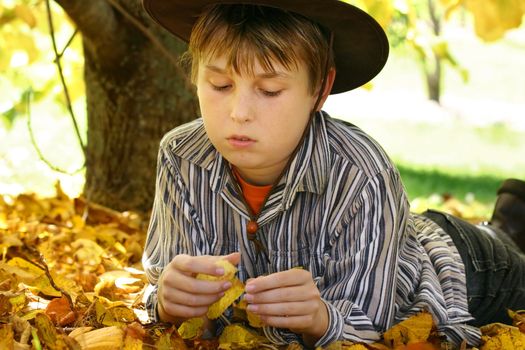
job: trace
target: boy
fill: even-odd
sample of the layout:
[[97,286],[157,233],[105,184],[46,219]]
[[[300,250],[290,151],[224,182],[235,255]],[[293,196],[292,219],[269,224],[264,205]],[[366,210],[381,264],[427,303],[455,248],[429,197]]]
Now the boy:
[[[238,265],[240,279],[246,282],[248,309],[262,317],[265,335],[278,345],[298,341],[310,346],[322,346],[339,339],[372,342],[395,323],[425,309],[431,312],[440,332],[457,344],[464,339],[477,346],[481,335],[471,314],[476,302],[483,303],[484,285],[467,297],[467,283],[479,275],[470,271],[470,246],[459,237],[472,228],[439,213],[429,213],[440,225],[454,227],[447,231],[425,216],[411,215],[399,174],[380,146],[357,127],[329,117],[320,109],[329,94],[351,90],[371,80],[382,68],[388,56],[388,42],[382,29],[370,16],[352,6],[336,0],[190,1],[143,0],[146,9],[157,22],[189,43],[192,79],[197,88],[202,118],[172,130],[161,142],[155,200],[143,262],[151,284],[146,297],[151,319],[179,323],[187,318],[205,316],[208,307],[230,287],[230,283],[196,280],[196,273],[222,275],[214,262],[223,258]],[[524,258],[506,247],[504,251],[518,268],[505,270],[505,278],[513,280],[506,307],[524,306]],[[482,271],[500,261],[493,257],[471,271]],[[482,311],[492,319],[498,319],[497,310]]]

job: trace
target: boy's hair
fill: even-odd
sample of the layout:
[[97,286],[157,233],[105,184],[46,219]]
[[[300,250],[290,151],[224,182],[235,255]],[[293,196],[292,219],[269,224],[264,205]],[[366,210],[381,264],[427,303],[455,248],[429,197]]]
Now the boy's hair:
[[328,59],[328,68],[334,67],[334,62],[328,38],[329,34],[327,30],[303,16],[276,8],[254,5],[217,5],[209,7],[200,17],[193,28],[189,43],[189,49],[183,60],[191,64],[191,81],[196,82],[199,63],[213,58],[225,56],[227,60],[227,67],[232,69],[236,74],[253,74],[254,65],[258,61],[266,71],[274,71],[273,63],[278,63],[290,70],[298,69],[300,61],[304,63],[308,71],[309,79],[309,89],[312,95],[316,94],[322,82]]

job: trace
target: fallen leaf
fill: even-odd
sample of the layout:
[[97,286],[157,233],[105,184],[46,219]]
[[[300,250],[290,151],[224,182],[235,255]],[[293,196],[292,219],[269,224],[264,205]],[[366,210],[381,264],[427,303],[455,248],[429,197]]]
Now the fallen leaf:
[[384,333],[383,337],[386,344],[394,348],[400,346],[410,343],[421,342],[425,342],[429,338],[433,325],[432,316],[427,312],[422,312],[405,320],[397,324]]
[[259,335],[245,327],[238,324],[232,324],[225,327],[222,333],[219,338],[219,349],[240,349],[238,348],[252,349],[257,348],[261,344],[270,342],[264,337]]
[[45,314],[49,316],[53,323],[59,326],[63,326],[71,324],[76,321],[76,316],[75,312],[71,308],[69,302],[67,298],[63,296],[64,297],[53,299],[47,306],[45,310]]

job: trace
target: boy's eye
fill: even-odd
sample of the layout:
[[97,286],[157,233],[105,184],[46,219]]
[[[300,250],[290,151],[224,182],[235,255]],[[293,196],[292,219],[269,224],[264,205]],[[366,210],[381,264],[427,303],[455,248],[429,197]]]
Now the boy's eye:
[[217,85],[211,84],[212,88],[217,91],[225,91],[229,88],[230,88],[231,85]]
[[270,97],[275,97],[280,95],[282,90],[274,91],[262,90],[262,92],[265,96]]

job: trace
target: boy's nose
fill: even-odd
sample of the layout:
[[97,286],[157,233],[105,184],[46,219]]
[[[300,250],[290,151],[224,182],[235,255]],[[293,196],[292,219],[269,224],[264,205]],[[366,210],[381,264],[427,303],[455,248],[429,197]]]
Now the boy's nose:
[[246,94],[237,93],[233,99],[233,104],[231,110],[231,119],[235,122],[240,123],[244,123],[249,121],[253,118],[252,114],[253,114],[252,108],[253,104],[250,100],[249,96],[246,96]]

